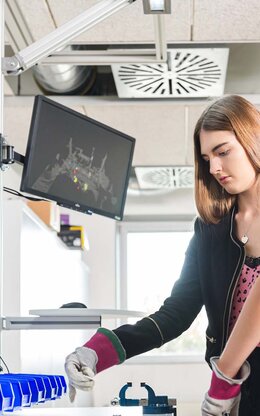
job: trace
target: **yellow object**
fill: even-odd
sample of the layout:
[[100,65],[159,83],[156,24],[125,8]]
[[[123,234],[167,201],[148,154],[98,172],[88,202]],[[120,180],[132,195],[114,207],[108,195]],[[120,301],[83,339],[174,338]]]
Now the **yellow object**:
[[85,238],[84,227],[82,226],[70,226],[70,230],[79,230],[80,232],[81,248],[84,249],[85,247]]

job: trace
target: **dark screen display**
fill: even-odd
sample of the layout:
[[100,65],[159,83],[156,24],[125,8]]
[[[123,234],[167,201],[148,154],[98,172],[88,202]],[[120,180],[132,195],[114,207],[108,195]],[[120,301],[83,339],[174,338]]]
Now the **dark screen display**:
[[122,219],[127,189],[133,154],[135,139],[42,96],[37,96],[35,100],[21,184],[21,190],[39,196],[55,201],[60,205],[87,213],[96,213],[120,220]]

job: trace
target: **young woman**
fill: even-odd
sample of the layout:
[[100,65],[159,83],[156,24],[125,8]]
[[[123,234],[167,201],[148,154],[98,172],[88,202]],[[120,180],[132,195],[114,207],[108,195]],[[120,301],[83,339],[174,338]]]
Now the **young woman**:
[[93,376],[103,370],[141,353],[160,346],[177,337],[189,327],[204,304],[208,318],[206,360],[212,368],[212,379],[210,388],[202,405],[202,415],[222,415],[229,413],[233,416],[255,416],[260,413],[260,350],[258,346],[260,339],[260,283],[257,279],[260,269],[260,184],[259,180],[260,164],[260,114],[254,106],[242,97],[236,96],[228,96],[218,100],[205,110],[196,124],[194,135],[195,157],[195,198],[199,217],[195,220],[194,233],[187,250],[185,260],[179,280],[175,284],[170,295],[158,311],[132,325],[124,325],[112,331],[102,328],[82,347],[78,348],[66,358],[65,367],[71,388],[71,396],[75,395],[75,388],[88,389],[93,387]]

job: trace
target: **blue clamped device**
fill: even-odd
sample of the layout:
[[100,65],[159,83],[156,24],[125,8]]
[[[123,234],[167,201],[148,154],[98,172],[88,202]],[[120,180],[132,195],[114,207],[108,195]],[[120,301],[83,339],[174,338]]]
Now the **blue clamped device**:
[[119,393],[119,406],[143,406],[143,414],[172,414],[175,416],[177,416],[176,403],[176,399],[168,399],[168,396],[162,395],[164,396],[156,396],[153,389],[148,385],[144,382],[140,382],[140,386],[145,388],[148,393],[148,399],[130,399],[126,398],[126,392],[129,387],[132,387],[132,383],[128,381],[128,383],[124,385],[121,389]]

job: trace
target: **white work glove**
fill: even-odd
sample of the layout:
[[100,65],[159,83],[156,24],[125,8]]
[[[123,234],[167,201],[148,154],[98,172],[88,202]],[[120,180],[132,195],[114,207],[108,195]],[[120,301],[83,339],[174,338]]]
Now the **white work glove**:
[[201,408],[202,416],[238,416],[240,399],[241,397],[241,386],[243,382],[247,379],[250,373],[250,364],[246,361],[242,366],[239,372],[239,378],[232,379],[224,375],[219,369],[217,365],[218,357],[212,357],[210,361],[212,366],[212,372],[211,385],[209,390],[206,394]]
[[78,347],[75,351],[66,357],[65,364],[65,370],[67,374],[69,382],[69,396],[71,401],[74,401],[76,393],[76,389],[87,391],[92,389],[94,385],[93,377],[98,373],[114,365],[122,363],[126,359],[126,354],[120,340],[111,330],[100,327],[97,331],[82,347]]
[[93,377],[94,377],[96,373],[97,355],[95,351],[89,348],[82,346],[84,347],[79,347],[72,353],[67,356],[65,360],[65,370],[68,378],[69,384],[69,397],[71,402],[73,402],[75,398],[76,394],[76,389],[87,391],[93,389],[94,383]]

